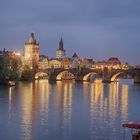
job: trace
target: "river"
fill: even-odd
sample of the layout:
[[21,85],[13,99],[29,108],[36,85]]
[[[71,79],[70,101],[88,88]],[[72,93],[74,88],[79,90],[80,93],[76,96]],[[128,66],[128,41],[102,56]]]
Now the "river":
[[[129,120],[140,120],[140,85],[135,84],[130,80],[122,80],[119,82],[108,84],[104,84],[98,80],[94,82],[86,82],[64,81],[60,81],[52,83],[46,80],[39,80],[41,81],[29,82],[19,82],[16,87],[12,87],[8,88],[4,87],[0,87],[0,140],[123,140],[123,130],[121,124]],[[126,139],[129,140],[130,138],[131,131],[126,130]]]

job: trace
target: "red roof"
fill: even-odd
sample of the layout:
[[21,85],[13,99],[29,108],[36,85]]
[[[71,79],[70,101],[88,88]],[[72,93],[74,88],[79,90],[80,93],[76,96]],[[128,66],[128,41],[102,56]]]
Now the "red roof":
[[129,128],[140,129],[140,121],[130,121],[124,124],[122,124],[122,128],[123,127]]
[[75,52],[72,57],[73,58],[78,58],[78,56]]

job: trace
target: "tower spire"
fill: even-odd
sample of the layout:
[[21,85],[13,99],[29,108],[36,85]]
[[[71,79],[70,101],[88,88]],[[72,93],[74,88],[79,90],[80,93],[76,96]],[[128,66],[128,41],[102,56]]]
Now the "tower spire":
[[59,43],[59,50],[63,50],[64,52],[64,45],[62,37],[62,35]]
[[63,44],[62,34],[61,37],[60,42],[62,42]]

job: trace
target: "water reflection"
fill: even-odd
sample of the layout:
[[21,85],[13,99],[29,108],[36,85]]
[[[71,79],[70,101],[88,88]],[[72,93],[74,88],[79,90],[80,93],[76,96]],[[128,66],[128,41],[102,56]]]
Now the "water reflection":
[[32,103],[34,102],[33,93],[34,88],[33,87],[33,83],[30,83],[26,86],[25,87],[21,94],[21,114],[22,112],[21,117],[22,117],[21,124],[22,129],[23,139],[27,140],[31,140],[32,136],[31,134],[32,132],[32,123],[33,119],[32,112]]
[[13,88],[11,86],[9,89],[9,113],[11,111],[12,105],[12,98]]
[[[120,139],[120,125],[122,121],[128,120],[128,101],[130,88],[128,84],[118,83],[104,84],[100,81],[92,82],[75,83],[71,81],[59,81],[51,85],[47,80],[42,80],[38,81],[25,83],[26,82],[20,82],[16,88],[9,88],[8,101],[8,107],[9,117],[11,121],[14,116],[17,120],[16,125],[19,125],[19,134],[21,139],[25,140],[44,139],[55,140],[59,139],[64,140],[74,140],[76,136],[81,140],[106,139],[104,140],[115,139]],[[12,116],[11,114],[14,112],[16,115]]]
[[60,122],[59,126],[57,127],[61,126],[62,130],[61,132],[62,134],[62,139],[64,139],[64,140],[69,138],[70,137],[71,129],[71,124],[72,108],[72,99],[73,85],[72,81],[70,82],[66,81],[68,82],[62,82],[58,81],[56,85],[57,91],[56,97],[57,95],[56,102],[56,107],[57,112],[56,110],[57,116],[56,119],[57,117],[57,122]]
[[70,126],[71,122],[72,108],[72,84],[71,82],[69,83],[65,83],[64,86],[64,95],[63,108],[64,112],[63,117],[64,117],[63,126],[64,130],[63,133],[64,131],[63,135],[63,139],[65,140],[69,138],[70,137],[70,133],[71,129],[70,131],[71,127]]
[[118,96],[119,96],[118,93],[119,86],[118,82],[114,82],[116,83],[111,83],[109,86],[109,106],[108,104],[109,108],[109,116],[112,121],[113,124],[111,125],[114,125],[114,121],[116,118],[118,112],[115,110],[118,110],[118,106],[119,104],[118,101],[119,103]]
[[101,81],[96,81],[95,83],[91,83],[90,88],[90,123],[91,121],[90,126],[90,138],[91,140],[96,139],[100,139],[102,138],[102,134],[100,134],[102,133],[98,134],[98,129],[99,128],[95,127],[96,123],[96,118],[101,118],[101,119],[98,120],[100,125],[101,124],[102,124],[104,120],[102,118],[103,118],[104,110],[103,95],[103,89],[104,89],[103,85]]
[[9,106],[8,104],[9,108],[9,121],[11,118],[12,106],[13,106],[12,103],[13,98],[15,90],[15,87],[9,87]]
[[40,91],[39,95],[40,93],[39,98],[40,102],[39,100],[40,104],[40,113],[42,118],[41,122],[42,126],[45,122],[46,125],[48,123],[48,119],[49,105],[49,98],[51,94],[50,90],[51,88],[49,85],[48,80],[40,80],[39,83],[39,93]]
[[[32,134],[37,132],[38,133],[34,128],[39,124],[41,125],[45,125],[46,129],[45,132],[47,135],[47,127],[48,119],[49,105],[50,87],[48,83],[48,81],[44,80],[40,81],[39,81],[24,83],[20,82],[18,86],[18,94],[19,98],[18,99],[20,103],[19,105],[20,107],[20,112],[18,112],[22,114],[20,114],[21,122],[20,120],[22,135],[22,139],[29,140],[33,139]],[[9,115],[11,115],[12,102],[14,101],[14,98],[12,98],[15,91],[15,89],[13,88],[9,88]],[[38,121],[39,118],[41,118],[39,121],[38,123]],[[34,129],[34,133],[33,130],[33,128]]]
[[[110,133],[107,131],[108,127],[112,128],[112,132],[110,132],[112,136],[109,137],[112,137],[112,139],[117,132],[117,130],[115,127],[116,120],[117,120],[120,115],[122,119],[125,120],[127,119],[128,103],[128,85],[119,85],[119,83],[104,84],[100,82],[90,83],[90,122],[91,120],[90,127],[90,139],[103,139],[102,135],[103,136],[105,136],[105,133]],[[98,125],[99,125],[96,129],[96,122],[98,119]],[[104,130],[99,132],[99,128],[100,126],[100,130]],[[88,90],[88,87],[87,89],[84,90]],[[104,127],[101,126],[105,125],[104,126]]]
[[124,121],[127,121],[128,117],[127,118],[128,114],[128,85],[124,85],[123,83],[122,87],[122,91],[121,100],[121,106],[122,104],[121,111],[121,116]]

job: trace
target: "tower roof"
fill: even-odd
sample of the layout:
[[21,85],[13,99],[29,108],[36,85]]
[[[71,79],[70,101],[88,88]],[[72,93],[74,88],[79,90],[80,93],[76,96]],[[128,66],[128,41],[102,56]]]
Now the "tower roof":
[[28,41],[29,44],[37,44],[36,37],[35,39],[34,33],[31,33]]
[[75,52],[72,57],[73,58],[78,58],[78,56]]
[[60,43],[63,43],[63,40],[61,35],[61,38]]
[[61,38],[61,39],[59,43],[59,47],[58,50],[65,51],[64,49],[64,45],[62,37]]

